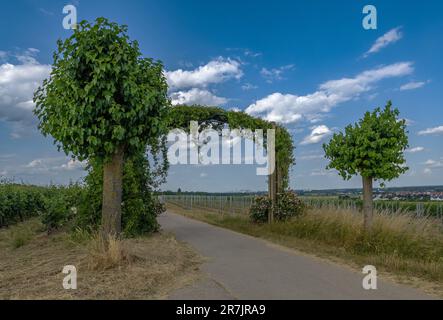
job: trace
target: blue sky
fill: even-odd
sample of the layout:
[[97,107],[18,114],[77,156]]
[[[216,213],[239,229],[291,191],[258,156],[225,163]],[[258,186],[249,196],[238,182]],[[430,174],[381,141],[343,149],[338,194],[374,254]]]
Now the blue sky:
[[[230,1],[80,1],[72,2],[77,7],[79,20],[92,20],[101,15],[129,27],[130,36],[139,41],[143,54],[163,61],[170,86],[172,102],[196,102],[244,110],[253,115],[284,123],[293,135],[297,163],[291,174],[291,187],[297,189],[320,189],[360,186],[360,180],[342,181],[335,172],[326,170],[321,146],[333,133],[358,120],[365,111],[384,104],[390,98],[408,122],[410,148],[406,155],[410,171],[387,186],[435,185],[443,183],[443,62],[441,58],[443,50],[443,2],[436,1],[375,1]],[[12,177],[33,183],[65,183],[71,179],[75,180],[84,175],[81,164],[71,161],[56,150],[50,138],[43,138],[36,129],[36,121],[32,113],[32,92],[48,73],[56,40],[71,35],[62,26],[62,10],[67,1],[45,1],[30,0],[3,2],[0,14],[0,153],[0,176]],[[217,191],[266,190],[265,178],[255,175],[255,167],[244,165],[220,166],[199,166],[180,165],[171,167],[166,189]],[[362,28],[362,8],[367,4],[376,5],[378,18],[376,31]]]

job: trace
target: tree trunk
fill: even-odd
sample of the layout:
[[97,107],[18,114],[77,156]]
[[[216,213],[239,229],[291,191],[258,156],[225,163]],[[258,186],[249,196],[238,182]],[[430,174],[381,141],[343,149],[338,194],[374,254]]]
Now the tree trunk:
[[372,183],[373,181],[372,177],[362,177],[363,183],[363,202],[364,224],[364,229],[365,231],[369,231],[372,227],[373,217],[373,187]]
[[122,192],[123,169],[124,157],[124,153],[123,148],[119,148],[115,154],[111,157],[110,161],[104,164],[103,169],[103,192],[102,215],[102,233],[105,238],[119,235],[121,231],[121,214]]

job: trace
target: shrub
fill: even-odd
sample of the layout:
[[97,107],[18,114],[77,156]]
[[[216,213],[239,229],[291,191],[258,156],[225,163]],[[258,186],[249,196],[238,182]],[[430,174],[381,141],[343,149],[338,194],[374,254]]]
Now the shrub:
[[72,220],[76,213],[82,197],[83,189],[80,185],[71,183],[69,186],[50,186],[47,190],[44,202],[44,209],[41,215],[42,222],[48,232],[54,231],[68,224]]
[[257,196],[254,200],[252,206],[251,204],[250,213],[250,218],[253,222],[258,223],[264,223],[268,221],[268,214],[272,204],[270,198],[266,196]]
[[[275,221],[285,221],[293,217],[300,215],[304,212],[305,208],[304,204],[298,197],[295,192],[290,190],[283,193],[279,194],[277,198],[277,202],[276,206],[274,210],[274,217]],[[272,205],[270,198],[267,196],[260,196],[255,198],[253,203],[250,209],[250,218],[253,222],[258,223],[263,223],[268,221],[268,214],[271,209]]]
[[277,207],[274,213],[274,218],[278,221],[285,221],[293,217],[301,215],[305,211],[305,206],[301,199],[299,199],[295,192],[290,190],[285,192],[278,195],[277,202]]

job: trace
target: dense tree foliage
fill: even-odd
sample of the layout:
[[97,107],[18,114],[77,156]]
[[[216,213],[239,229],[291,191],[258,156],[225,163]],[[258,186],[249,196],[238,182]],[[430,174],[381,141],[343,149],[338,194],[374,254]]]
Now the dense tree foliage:
[[74,31],[73,35],[63,41],[59,39],[50,76],[36,92],[34,98],[36,104],[35,113],[40,120],[39,127],[43,134],[52,136],[59,148],[79,159],[103,163],[104,180],[103,191],[102,222],[104,234],[118,234],[121,228],[122,171],[124,159],[145,151],[147,144],[160,148],[160,137],[165,134],[167,128],[164,119],[168,112],[167,85],[163,72],[163,65],[158,61],[142,57],[137,41],[130,41],[127,32],[127,27],[118,25],[103,18],[98,18],[94,25],[82,20]]
[[399,118],[399,109],[392,108],[392,104],[389,100],[384,109],[377,108],[372,112],[366,112],[363,118],[356,124],[347,126],[344,133],[336,133],[328,144],[323,145],[326,156],[330,161],[328,169],[335,168],[344,179],[348,179],[357,174],[361,176],[363,180],[365,225],[368,230],[371,227],[373,206],[372,201],[372,184],[373,180],[378,180],[389,181],[397,177],[408,170],[405,164],[404,151],[408,146],[408,139],[405,120]]

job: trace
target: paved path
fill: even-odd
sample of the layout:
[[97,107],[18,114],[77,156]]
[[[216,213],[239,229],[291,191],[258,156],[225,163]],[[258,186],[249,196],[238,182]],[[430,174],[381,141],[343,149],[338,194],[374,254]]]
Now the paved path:
[[178,240],[186,242],[196,249],[200,254],[208,258],[202,267],[206,277],[192,285],[179,290],[170,295],[169,299],[425,299],[430,297],[415,289],[378,280],[378,290],[363,290],[362,281],[364,275],[322,260],[279,247],[262,240],[211,225],[168,212],[159,218],[162,228],[175,234]]

